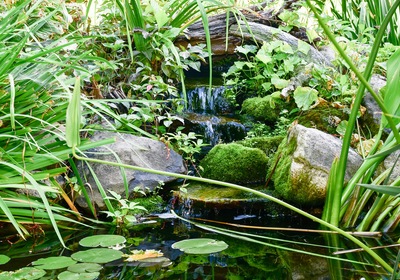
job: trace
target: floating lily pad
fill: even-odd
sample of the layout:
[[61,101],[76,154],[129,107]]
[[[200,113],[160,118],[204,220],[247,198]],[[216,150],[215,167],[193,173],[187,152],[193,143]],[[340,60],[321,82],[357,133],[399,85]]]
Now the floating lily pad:
[[25,267],[15,271],[5,271],[0,273],[0,280],[33,280],[42,278],[46,273],[46,271],[45,270],[33,267]]
[[0,265],[6,264],[10,259],[8,256],[4,255],[0,255]]
[[81,273],[96,272],[100,271],[102,268],[102,266],[96,263],[77,263],[68,267],[68,271],[76,273]]
[[54,257],[42,258],[36,261],[32,262],[32,266],[33,265],[37,268],[45,269],[48,270],[52,270],[64,268],[68,267],[76,263],[76,261],[69,257],[61,256],[57,257]]
[[99,272],[83,273],[76,273],[68,271],[64,271],[58,275],[57,279],[62,280],[92,280],[97,279],[100,273]]
[[120,251],[115,250],[107,248],[96,248],[94,249],[90,249],[85,251],[81,251],[73,254],[71,256],[74,260],[82,262],[95,263],[106,263],[122,258],[123,253]]
[[128,258],[124,261],[132,262],[137,261],[141,261],[147,259],[155,259],[163,256],[163,253],[161,251],[153,250],[135,250],[131,251],[131,254],[125,254],[122,256]]
[[228,246],[224,241],[218,241],[213,239],[203,238],[200,238],[196,239],[189,239],[180,241],[173,244],[172,243],[172,248],[174,249],[178,249],[186,253],[191,254],[209,254],[219,252],[224,250],[229,247]]
[[126,240],[123,236],[117,235],[97,235],[93,236],[87,237],[80,240],[79,244],[84,247],[109,247],[124,243],[126,242]]

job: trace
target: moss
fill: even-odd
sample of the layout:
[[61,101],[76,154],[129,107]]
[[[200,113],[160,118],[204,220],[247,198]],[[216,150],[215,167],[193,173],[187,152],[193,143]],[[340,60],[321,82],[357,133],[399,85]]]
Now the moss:
[[[325,194],[318,193],[318,188],[312,185],[310,174],[307,172],[308,168],[304,168],[298,177],[291,174],[291,168],[293,160],[292,156],[297,146],[295,138],[294,137],[289,142],[286,137],[279,146],[277,152],[269,161],[269,168],[267,174],[267,178],[271,177],[272,182],[273,181],[275,190],[278,195],[284,199],[298,205],[307,206],[313,206],[320,205],[324,201],[323,199]],[[316,201],[316,197],[320,197],[321,201]]]
[[298,123],[306,127],[311,128],[315,128],[321,131],[331,134],[337,134],[336,129],[338,124],[343,120],[348,120],[348,115],[343,110],[339,109],[333,107],[328,104],[322,104],[310,110],[303,112],[298,118]]
[[286,107],[284,102],[279,100],[274,100],[275,106],[273,109],[271,106],[271,99],[270,95],[265,97],[259,97],[249,98],[244,101],[242,107],[242,111],[247,114],[253,117],[259,121],[271,123],[275,123],[278,119],[281,111]]
[[203,169],[202,176],[212,179],[239,184],[247,184],[259,182],[263,182],[264,181],[267,168],[268,159],[264,152],[256,148],[250,148],[234,143],[229,144],[220,144],[214,147],[200,163]]
[[[142,206],[142,207],[146,208],[147,212],[150,213],[157,212],[161,212],[163,209],[165,203],[162,197],[158,195],[153,196],[136,198],[131,201],[138,203],[138,205]],[[134,214],[145,214],[143,210],[135,209],[137,210],[133,210]]]
[[275,136],[271,137],[256,137],[236,142],[238,144],[242,145],[246,147],[255,148],[257,148],[263,151],[268,156],[269,156],[275,153],[279,145],[282,141],[285,138],[282,136]]

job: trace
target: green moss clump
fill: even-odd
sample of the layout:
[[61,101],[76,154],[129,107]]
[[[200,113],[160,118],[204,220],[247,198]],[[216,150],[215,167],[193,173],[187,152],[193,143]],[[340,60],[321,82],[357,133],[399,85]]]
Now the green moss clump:
[[238,144],[242,145],[246,147],[255,148],[257,148],[263,151],[268,157],[273,154],[275,154],[276,151],[278,147],[283,140],[285,136],[274,136],[272,137],[257,137],[251,138],[236,142]]
[[268,159],[264,152],[256,148],[250,148],[237,144],[231,143],[229,144],[220,144],[215,146],[201,162],[201,166],[203,169],[202,176],[208,178],[238,184],[248,184],[262,182],[265,180],[265,175],[267,168]]
[[324,104],[317,107],[304,112],[298,118],[298,123],[306,127],[311,128],[315,128],[321,131],[331,134],[337,134],[336,129],[338,124],[343,120],[348,120],[348,115],[343,110],[332,107],[327,104]]
[[291,191],[291,180],[289,175],[292,161],[292,157],[291,156],[296,148],[296,143],[294,139],[288,143],[288,139],[285,137],[282,142],[279,146],[277,151],[274,156],[270,159],[268,172],[267,177],[271,177],[272,181],[274,182],[274,186],[277,193],[285,199],[290,199]]
[[[244,101],[242,105],[242,111],[247,114],[253,117],[259,121],[271,123],[275,123],[278,119],[282,110],[285,109],[285,103],[280,100],[272,100],[271,96],[267,96],[263,97],[259,97],[249,98]],[[270,105],[274,104],[274,106]]]
[[310,175],[307,171],[308,168],[304,168],[298,176],[294,176],[291,171],[292,162],[293,162],[292,156],[297,146],[296,140],[293,136],[289,142],[287,138],[284,138],[275,155],[270,160],[267,178],[271,177],[272,182],[273,181],[275,190],[278,195],[289,202],[302,206],[318,206],[323,203],[325,194],[317,187],[313,185]]

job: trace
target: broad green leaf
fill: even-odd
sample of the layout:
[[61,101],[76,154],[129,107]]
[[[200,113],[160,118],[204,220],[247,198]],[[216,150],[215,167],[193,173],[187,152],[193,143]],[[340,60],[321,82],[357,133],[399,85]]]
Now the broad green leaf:
[[272,60],[271,56],[265,53],[258,52],[256,56],[256,58],[260,60],[262,62],[266,64],[270,63]]
[[300,51],[300,52],[305,54],[306,55],[308,54],[311,48],[311,46],[305,42],[301,40],[298,40],[298,51]]
[[40,269],[33,267],[25,267],[15,271],[5,271],[0,273],[0,280],[31,280],[40,279],[46,274],[46,270]]
[[2,265],[8,263],[10,259],[8,256],[4,255],[0,255],[0,265]]
[[96,249],[91,249],[84,251],[77,252],[71,255],[71,257],[75,260],[80,262],[97,263],[106,263],[122,258],[123,253],[120,251],[115,250],[106,248],[94,248]]
[[254,53],[257,49],[257,47],[252,45],[243,45],[245,46],[240,46],[236,47],[236,51],[243,54],[247,56],[248,53]]
[[295,91],[294,92],[294,98],[298,108],[302,110],[308,110],[312,104],[318,100],[318,91],[312,88],[308,87],[297,87]]
[[275,75],[271,78],[271,83],[276,87],[274,88],[281,89],[285,88],[289,84],[289,80],[281,79]]
[[101,274],[98,272],[78,273],[77,273],[69,271],[64,271],[58,275],[57,279],[62,280],[91,280],[98,279],[98,276]]
[[93,235],[95,236],[90,236],[83,239],[79,241],[79,244],[84,247],[109,247],[124,243],[126,242],[126,241],[125,237],[118,235]]
[[66,118],[66,135],[67,145],[70,147],[75,147],[80,145],[80,131],[81,115],[80,92],[81,94],[80,87],[80,79],[81,78],[77,77],[75,83],[73,94],[70,102],[67,109]]
[[[400,49],[398,49],[390,58],[387,63],[387,87],[386,92],[384,96],[384,102],[385,106],[388,111],[388,113],[394,116],[400,116],[400,66],[399,68],[400,62]],[[396,125],[400,122],[400,119],[396,118],[392,118]],[[383,121],[383,125],[387,125],[386,117]],[[389,117],[391,116],[386,116]]]
[[99,272],[102,268],[102,266],[96,263],[77,263],[70,266],[69,266],[67,270],[71,272],[78,273]]
[[77,262],[69,257],[62,256],[58,256],[60,257],[54,257],[42,258],[36,261],[32,262],[32,266],[33,265],[37,268],[49,270],[53,270],[58,269],[65,268],[76,263]]
[[284,53],[291,54],[295,53],[294,52],[292,48],[288,43],[284,42],[283,43],[280,47],[280,51]]
[[340,135],[344,135],[347,127],[348,121],[344,120],[342,120],[339,124],[336,129],[336,132],[340,134]]
[[228,245],[223,241],[218,241],[213,239],[203,238],[199,238],[195,239],[189,239],[180,241],[173,244],[172,243],[172,248],[174,249],[178,249],[186,253],[191,254],[208,254],[220,252],[228,248]]

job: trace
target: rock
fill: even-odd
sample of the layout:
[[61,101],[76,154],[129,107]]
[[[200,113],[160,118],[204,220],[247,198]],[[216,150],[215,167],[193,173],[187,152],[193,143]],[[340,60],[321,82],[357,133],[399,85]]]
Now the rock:
[[[119,161],[125,164],[182,174],[187,172],[182,157],[172,150],[168,149],[164,143],[147,138],[126,134],[116,134],[109,132],[96,132],[91,139],[94,142],[105,139],[116,137],[116,141],[114,143],[89,150],[85,153],[87,157],[106,161],[117,162],[116,155]],[[160,182],[166,183],[175,180],[175,178],[156,174],[125,169],[125,173],[129,191],[129,197],[134,196],[137,189],[141,190],[145,192],[150,192],[160,185]],[[107,190],[111,190],[123,196],[125,196],[124,177],[120,168],[104,164],[90,163],[90,165],[107,194]],[[78,167],[82,179],[86,177],[87,190],[93,204],[101,210],[105,210],[105,205],[101,195],[93,177],[89,169],[85,163],[79,162]],[[88,208],[84,197],[80,196],[77,200],[78,205],[84,208]]]
[[[311,128],[307,128],[301,125],[296,125],[289,130],[288,136],[280,145],[277,152],[271,162],[269,173],[274,183],[275,189],[279,195],[288,201],[299,205],[310,206],[318,206],[323,204],[325,199],[327,182],[329,173],[333,159],[340,155],[342,145],[341,140],[318,130]],[[362,159],[352,148],[349,153],[348,162],[345,178],[349,180],[362,163]]]
[[391,175],[390,175],[388,183],[390,184],[395,180],[400,177],[400,150],[396,150],[398,151],[392,153],[384,160],[383,165],[384,170],[391,169],[393,168]]
[[[374,135],[378,132],[382,113],[380,108],[372,96],[370,92],[366,91],[362,104],[367,108],[366,112],[362,119],[365,124],[367,125]],[[379,94],[380,90],[386,85],[386,78],[380,75],[375,74],[371,76],[370,82],[371,86],[374,91]]]
[[268,159],[264,152],[256,148],[250,148],[234,143],[228,144],[220,144],[215,146],[200,163],[200,164],[203,169],[202,176],[208,178],[238,184],[250,184],[264,181],[267,168]]

